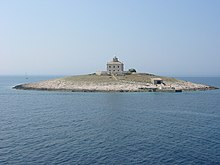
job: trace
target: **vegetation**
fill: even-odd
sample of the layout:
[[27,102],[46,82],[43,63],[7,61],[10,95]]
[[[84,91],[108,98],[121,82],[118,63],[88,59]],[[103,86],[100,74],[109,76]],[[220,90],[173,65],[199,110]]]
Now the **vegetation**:
[[[72,76],[61,78],[60,80],[80,82],[100,83],[111,82],[123,81],[136,82],[150,83],[151,82],[151,78],[158,77],[164,80],[165,81],[175,82],[178,81],[174,78],[165,77],[157,76],[156,76],[152,74],[142,73],[135,73],[133,74],[128,74],[123,76],[119,76],[113,75],[115,76],[107,75],[101,75],[101,76],[93,74],[86,75]],[[116,76],[116,80],[115,78]]]

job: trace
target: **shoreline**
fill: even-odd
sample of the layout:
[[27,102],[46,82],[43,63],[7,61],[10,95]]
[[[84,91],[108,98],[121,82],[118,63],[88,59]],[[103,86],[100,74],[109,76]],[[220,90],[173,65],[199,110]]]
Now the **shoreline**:
[[63,92],[75,92],[92,93],[92,92],[99,93],[115,93],[113,92],[122,93],[128,93],[132,92],[136,93],[139,92],[143,93],[148,92],[148,93],[159,92],[178,93],[181,92],[185,92],[200,91],[204,91],[213,90],[220,89],[215,87],[205,88],[196,89],[180,90],[154,90],[156,91],[148,90],[91,90],[93,89],[89,90],[88,89],[84,90],[83,89],[81,90],[77,89],[73,90],[67,89],[55,89],[39,88],[31,88],[19,87],[15,86],[14,88],[13,86],[13,89],[20,90],[24,90],[41,91],[46,91]]

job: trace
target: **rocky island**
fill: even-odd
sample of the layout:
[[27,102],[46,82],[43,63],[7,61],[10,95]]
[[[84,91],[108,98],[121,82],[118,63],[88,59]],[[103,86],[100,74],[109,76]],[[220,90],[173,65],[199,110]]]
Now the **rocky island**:
[[[80,92],[138,92],[179,92],[183,91],[202,90],[208,90],[217,89],[216,87],[208,86],[209,85],[198,84],[173,78],[164,77],[141,73],[136,73],[138,74],[133,74],[121,76],[113,75],[98,75],[94,74],[77,76],[72,76],[61,78],[50,80],[34,83],[24,84],[18,85],[14,87],[15,89],[34,90],[57,90],[61,91]],[[153,82],[151,82],[155,80],[160,80],[159,84]]]
[[87,75],[73,76],[66,77],[44,81],[39,82],[35,83],[23,84],[13,87],[14,89],[35,90],[65,91],[76,92],[177,92],[197,90],[208,90],[217,89],[216,87],[200,84],[190,82],[167,77],[157,76],[152,74],[146,73],[137,73],[135,69],[129,69],[129,71],[124,71],[124,65],[115,57],[112,61],[107,63],[107,71],[103,71]]

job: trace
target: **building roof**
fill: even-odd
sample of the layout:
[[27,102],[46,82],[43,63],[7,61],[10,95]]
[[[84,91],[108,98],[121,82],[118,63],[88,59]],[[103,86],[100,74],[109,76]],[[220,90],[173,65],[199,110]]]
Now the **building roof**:
[[123,64],[123,63],[119,61],[117,57],[115,56],[112,61],[106,63],[109,64]]
[[163,79],[159,78],[151,78],[151,80],[155,80],[160,81]]
[[107,62],[107,64],[124,64],[122,62],[118,62],[110,61],[111,62]]

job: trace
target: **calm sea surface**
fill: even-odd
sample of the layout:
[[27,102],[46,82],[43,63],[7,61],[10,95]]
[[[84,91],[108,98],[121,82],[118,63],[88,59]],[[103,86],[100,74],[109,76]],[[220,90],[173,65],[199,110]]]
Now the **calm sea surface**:
[[[30,82],[47,79],[52,77],[31,77],[27,80],[23,77],[11,77],[0,77],[0,164],[20,165],[31,164],[130,164],[203,164],[220,164],[220,90],[194,92],[176,93],[72,93],[58,92],[36,91],[14,90],[10,87],[21,83]],[[220,87],[220,78],[181,78],[189,81],[198,82]]]

